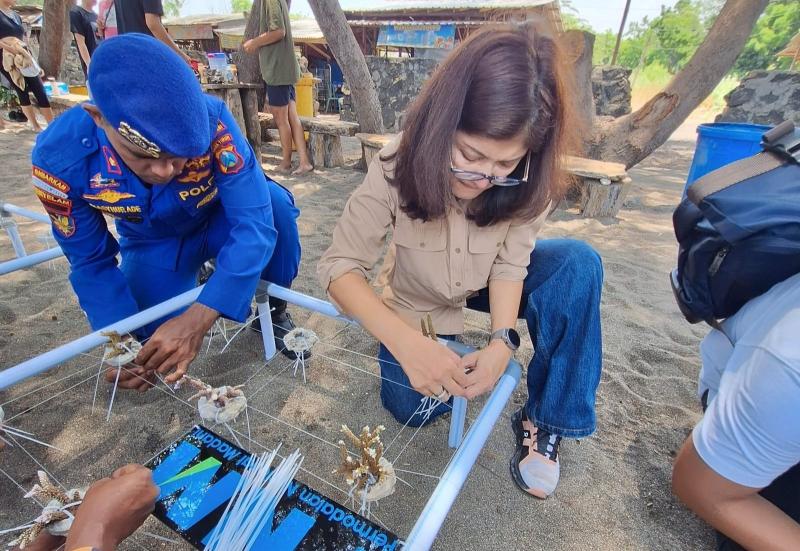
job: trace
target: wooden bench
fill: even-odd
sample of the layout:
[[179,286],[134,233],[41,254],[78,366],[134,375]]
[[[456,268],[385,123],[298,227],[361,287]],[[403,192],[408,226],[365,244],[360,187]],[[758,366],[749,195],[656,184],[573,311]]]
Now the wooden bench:
[[[341,140],[342,136],[354,136],[358,131],[359,125],[355,123],[300,116],[303,129],[309,133],[308,150],[311,161],[315,166],[334,167],[341,167],[344,163],[344,158]],[[259,113],[259,119],[263,134],[269,129],[277,129],[273,115],[269,113]]]
[[577,179],[578,185],[574,194],[577,201],[579,210],[584,218],[609,217],[616,217],[628,193],[631,181],[623,164],[576,157],[567,156],[565,160],[565,170]]
[[367,170],[372,159],[380,150],[397,137],[397,134],[377,134],[357,133],[356,137],[360,140],[362,148],[362,158],[360,168]]
[[[627,195],[631,181],[623,164],[608,162],[570,156],[565,158],[565,170],[577,180],[577,184],[569,196],[575,201],[583,217],[613,217],[617,215]],[[367,170],[374,156],[386,145],[397,137],[397,134],[373,134],[359,133],[355,136],[361,141],[362,149],[361,169]]]
[[54,115],[57,116],[63,113],[69,109],[84,102],[89,101],[89,97],[87,95],[73,94],[65,94],[63,95],[57,95],[49,97],[49,99]]

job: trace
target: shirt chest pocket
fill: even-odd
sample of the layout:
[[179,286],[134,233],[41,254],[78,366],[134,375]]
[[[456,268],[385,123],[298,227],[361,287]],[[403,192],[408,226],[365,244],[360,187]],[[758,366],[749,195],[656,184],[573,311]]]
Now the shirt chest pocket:
[[509,227],[508,222],[481,228],[471,223],[469,230],[468,239],[469,261],[471,266],[469,286],[471,290],[478,290],[486,287],[492,266],[497,258],[506,239]]
[[394,229],[393,240],[396,247],[396,256],[394,274],[392,285],[396,290],[421,296],[439,295],[445,297],[449,295],[449,276],[447,248],[447,226],[445,220],[425,222],[411,219],[400,214],[397,219]]
[[187,214],[193,217],[196,216],[218,201],[218,195],[219,191],[212,175],[202,179],[198,182],[187,185],[183,185],[176,188],[177,199]]

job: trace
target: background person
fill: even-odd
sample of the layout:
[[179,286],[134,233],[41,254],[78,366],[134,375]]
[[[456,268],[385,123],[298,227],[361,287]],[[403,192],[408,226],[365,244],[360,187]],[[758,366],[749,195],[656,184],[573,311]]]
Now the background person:
[[[33,130],[37,132],[42,131],[36,116],[36,111],[32,105],[29,94],[34,94],[40,111],[47,122],[52,121],[54,116],[40,76],[24,76],[18,83],[0,62],[0,72],[8,81],[18,97],[21,108]],[[24,52],[19,43],[15,43],[14,38],[27,44],[27,37],[20,15],[13,10],[16,0],[0,0],[0,59],[6,50],[16,55]]]
[[98,15],[93,11],[96,4],[96,0],[81,0],[79,4],[74,5],[69,11],[70,27],[79,56],[84,74],[86,76],[91,58],[97,46],[97,40],[98,28],[97,23]]
[[135,33],[140,33],[152,36],[164,43],[179,55],[189,65],[192,60],[177,45],[167,31],[163,24],[162,19],[164,12],[162,0],[114,0],[114,7],[118,34]]
[[101,0],[99,6],[98,23],[98,27],[104,39],[110,38],[118,34],[116,12],[114,0]]
[[307,151],[302,125],[297,112],[295,86],[300,77],[300,67],[295,53],[290,24],[289,9],[285,0],[264,0],[259,22],[259,35],[243,43],[243,50],[250,54],[258,52],[262,77],[266,84],[266,90],[269,107],[277,126],[281,143],[282,160],[278,167],[280,172],[289,172],[292,167],[292,147],[293,141],[299,156],[299,166],[292,174],[302,174],[313,170]]

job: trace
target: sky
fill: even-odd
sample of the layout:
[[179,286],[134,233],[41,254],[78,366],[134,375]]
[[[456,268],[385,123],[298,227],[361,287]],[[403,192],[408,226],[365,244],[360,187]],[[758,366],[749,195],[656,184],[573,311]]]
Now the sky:
[[[596,31],[601,32],[611,28],[616,33],[620,24],[626,0],[571,0],[571,4],[578,11],[577,15],[588,22]],[[231,13],[230,0],[186,0],[181,11],[182,15]],[[658,15],[662,5],[671,6],[675,4],[677,0],[632,0],[627,22],[640,21],[646,16],[651,19]],[[342,7],[347,9],[375,7],[381,0],[339,0]],[[312,17],[312,12],[306,0],[291,0],[291,12]]]

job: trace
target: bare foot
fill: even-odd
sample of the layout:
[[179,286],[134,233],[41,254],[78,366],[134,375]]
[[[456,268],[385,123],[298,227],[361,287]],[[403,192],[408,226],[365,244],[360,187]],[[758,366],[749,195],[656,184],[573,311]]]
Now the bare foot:
[[291,173],[294,175],[300,175],[305,174],[314,170],[314,167],[310,164],[301,164],[296,170]]
[[286,174],[290,173],[292,168],[291,164],[287,165],[286,165],[282,163],[277,166],[275,170],[280,173]]

